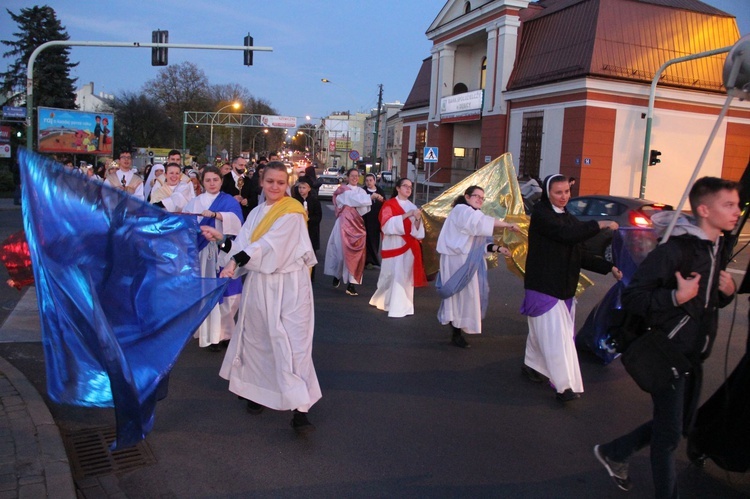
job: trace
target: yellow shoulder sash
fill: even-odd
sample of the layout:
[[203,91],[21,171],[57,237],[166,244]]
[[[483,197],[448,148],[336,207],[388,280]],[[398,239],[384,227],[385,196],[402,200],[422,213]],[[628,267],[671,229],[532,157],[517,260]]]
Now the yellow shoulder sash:
[[302,215],[307,223],[308,217],[303,205],[296,200],[290,197],[285,197],[274,203],[268,212],[263,218],[253,232],[251,236],[250,243],[254,242],[261,238],[281,216],[293,213],[298,213]]

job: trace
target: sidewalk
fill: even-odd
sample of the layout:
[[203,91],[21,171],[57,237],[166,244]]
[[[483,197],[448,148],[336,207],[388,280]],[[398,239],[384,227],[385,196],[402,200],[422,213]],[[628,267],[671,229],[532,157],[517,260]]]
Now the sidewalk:
[[0,497],[34,498],[43,497],[75,498],[76,494],[68,460],[59,431],[47,407],[39,394],[23,374],[4,359],[0,357]]

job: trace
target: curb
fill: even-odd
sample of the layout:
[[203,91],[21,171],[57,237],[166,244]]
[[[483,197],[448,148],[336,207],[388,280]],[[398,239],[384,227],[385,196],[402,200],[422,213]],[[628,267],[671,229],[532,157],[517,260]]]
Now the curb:
[[13,471],[16,477],[18,497],[53,497],[74,499],[77,497],[68,459],[59,430],[41,396],[24,375],[6,360],[0,357],[0,372],[17,392],[17,396],[4,390],[0,395],[3,418],[9,420],[8,439],[15,449],[15,467]]

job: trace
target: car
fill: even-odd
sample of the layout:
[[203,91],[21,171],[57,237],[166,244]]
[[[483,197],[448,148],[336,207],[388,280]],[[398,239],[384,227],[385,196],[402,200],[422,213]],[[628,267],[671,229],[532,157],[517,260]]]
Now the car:
[[394,176],[392,171],[382,171],[379,176],[379,180],[382,182],[392,183],[394,180]]
[[339,175],[340,172],[338,167],[329,167],[325,169],[323,173],[325,175]]
[[341,182],[341,180],[338,175],[323,174],[317,177],[318,191],[318,198],[323,199],[332,199],[334,193],[339,186]]
[[[616,221],[620,227],[637,227],[648,228],[652,227],[651,217],[654,213],[665,210],[673,210],[673,206],[648,200],[637,198],[603,195],[586,195],[569,199],[566,210],[580,220],[585,221],[593,220],[598,221]],[[611,245],[613,234],[611,230],[602,231],[596,236],[586,241],[585,245],[587,250],[595,254],[600,255],[609,261],[613,261],[612,249]]]

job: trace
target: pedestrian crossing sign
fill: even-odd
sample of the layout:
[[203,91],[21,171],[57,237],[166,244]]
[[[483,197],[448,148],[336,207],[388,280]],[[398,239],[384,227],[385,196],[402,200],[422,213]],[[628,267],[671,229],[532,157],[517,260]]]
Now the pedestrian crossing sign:
[[425,163],[438,163],[438,147],[425,147],[424,150],[424,159],[423,159]]

